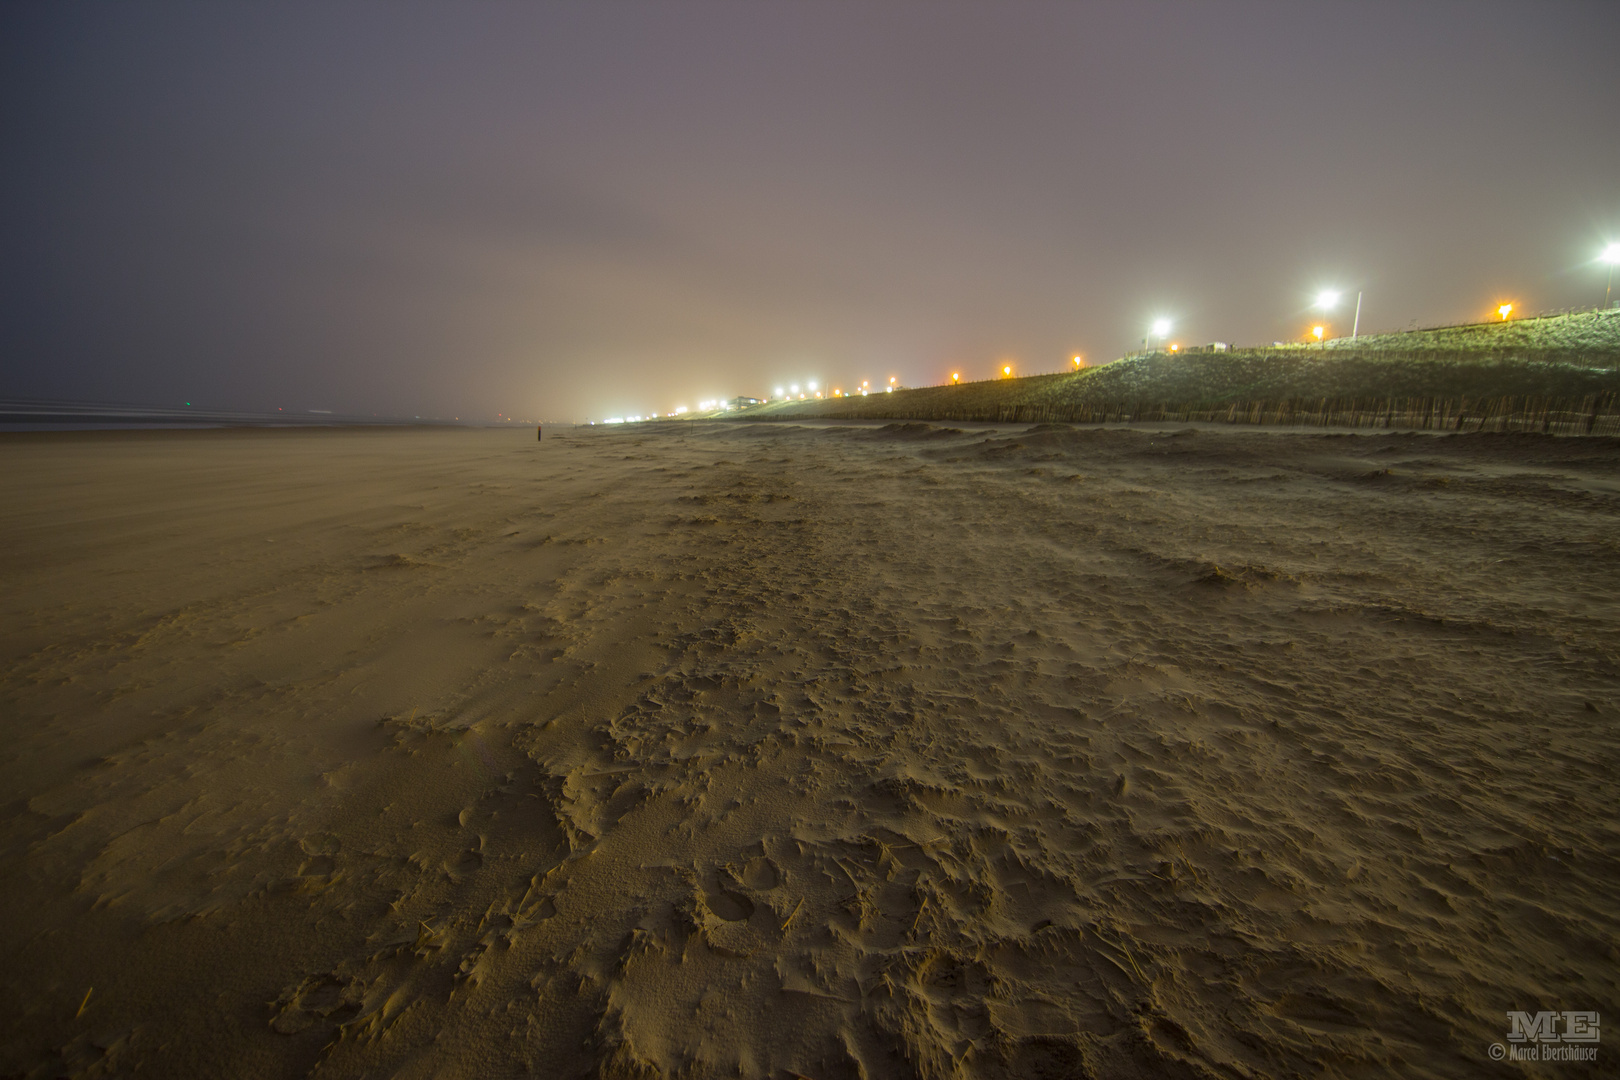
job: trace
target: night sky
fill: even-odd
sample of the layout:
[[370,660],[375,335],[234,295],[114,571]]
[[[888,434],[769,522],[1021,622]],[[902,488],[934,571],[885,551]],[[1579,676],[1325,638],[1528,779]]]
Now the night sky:
[[1511,299],[1524,311],[1599,304],[1605,281],[1595,256],[1620,230],[1620,3],[984,3],[216,4],[8,3],[1,12],[0,395],[241,408],[563,419],[640,413],[817,378],[828,385],[986,377],[1004,361],[1024,372],[1060,369],[1075,352],[1103,362],[1137,346],[1154,316],[1175,319],[1174,340],[1261,343],[1302,335],[1318,288],[1365,290],[1362,331],[1469,320]]

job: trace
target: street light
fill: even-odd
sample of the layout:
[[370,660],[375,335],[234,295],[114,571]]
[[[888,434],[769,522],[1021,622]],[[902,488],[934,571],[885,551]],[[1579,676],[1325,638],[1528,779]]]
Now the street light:
[[1149,338],[1144,341],[1144,351],[1149,350],[1151,341],[1154,337],[1162,340],[1167,337],[1173,326],[1171,319],[1161,317],[1154,320],[1151,326]]
[[1500,306],[1498,309],[1499,314],[1502,321],[1507,321],[1513,310],[1513,304],[1508,303]]
[[1602,261],[1607,263],[1609,267],[1608,280],[1605,296],[1604,307],[1609,307],[1615,265],[1620,264],[1620,242],[1612,242],[1607,245],[1600,257]]
[[1324,338],[1324,326],[1318,325],[1313,327],[1312,332],[1318,341],[1322,342]]
[[[1337,290],[1328,289],[1320,291],[1315,304],[1316,308],[1327,313],[1337,306],[1342,294]],[[1354,318],[1353,322],[1352,341],[1357,339],[1359,331],[1359,318],[1362,305],[1362,292],[1358,291]]]

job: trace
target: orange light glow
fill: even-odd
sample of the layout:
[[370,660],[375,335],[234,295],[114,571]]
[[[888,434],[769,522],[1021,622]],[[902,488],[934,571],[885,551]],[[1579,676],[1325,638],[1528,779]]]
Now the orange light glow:
[[959,383],[960,379],[960,373],[953,373],[951,376],[952,383],[955,384]]
[[1324,333],[1324,327],[1320,326],[1316,326],[1312,328],[1312,333],[1319,341],[1323,339]]
[[1505,321],[1508,320],[1513,310],[1514,304],[1507,303],[1500,306],[1498,310],[1501,320]]
[[1179,344],[1171,344],[1169,348],[1169,352],[1173,353],[1177,352],[1179,348]]
[[1077,369],[1081,368],[1085,366],[1083,358],[1081,355],[1076,355],[1072,358],[1072,362]]
[[1003,374],[1006,378],[1011,376],[1011,369],[1010,365],[1003,366]]

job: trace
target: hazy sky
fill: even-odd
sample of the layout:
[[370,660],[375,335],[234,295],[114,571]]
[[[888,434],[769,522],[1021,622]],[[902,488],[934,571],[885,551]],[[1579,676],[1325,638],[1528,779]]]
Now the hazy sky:
[[1137,345],[1152,316],[1173,317],[1178,341],[1265,342],[1301,334],[1317,287],[1365,290],[1363,330],[1466,320],[1509,298],[1526,310],[1597,304],[1604,288],[1595,253],[1620,230],[1620,2],[906,3],[8,3],[0,11],[0,395],[387,413],[599,417],[769,390],[793,380],[939,382],[953,370],[981,378],[1006,358],[1026,371],[1057,369],[1076,351],[1100,362]]

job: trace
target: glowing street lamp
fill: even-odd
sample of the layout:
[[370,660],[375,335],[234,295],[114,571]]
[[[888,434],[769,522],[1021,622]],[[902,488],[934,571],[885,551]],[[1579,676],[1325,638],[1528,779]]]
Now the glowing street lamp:
[[1312,333],[1319,342],[1322,342],[1324,338],[1324,326],[1318,325],[1312,328]]
[[1071,361],[1077,370],[1081,369],[1084,365],[1083,357],[1080,355],[1073,356]]
[[1003,377],[1011,378],[1012,370],[1010,365],[1004,365],[1003,370]]
[[1163,342],[1172,329],[1173,323],[1169,318],[1160,317],[1153,320],[1148,333],[1144,338],[1144,352],[1152,351],[1152,341],[1156,338]]
[[951,380],[953,385],[959,384],[960,378],[960,373],[953,373],[951,376]]
[[1615,266],[1620,263],[1620,242],[1610,242],[1600,256],[1601,261],[1605,262],[1609,265],[1608,282],[1606,287],[1604,307],[1609,307]]
[[[1337,290],[1328,289],[1319,292],[1314,306],[1325,313],[1331,311],[1337,306],[1342,294]],[[1359,317],[1362,305],[1362,292],[1358,290],[1352,335],[1352,342],[1357,339],[1359,331]]]
[[1151,323],[1150,335],[1144,342],[1144,350],[1148,351],[1151,347],[1151,339],[1156,338],[1162,340],[1167,337],[1172,328],[1172,321],[1167,318],[1158,318]]
[[1498,308],[1498,312],[1502,321],[1507,321],[1512,313],[1514,304],[1507,303],[1502,305]]

